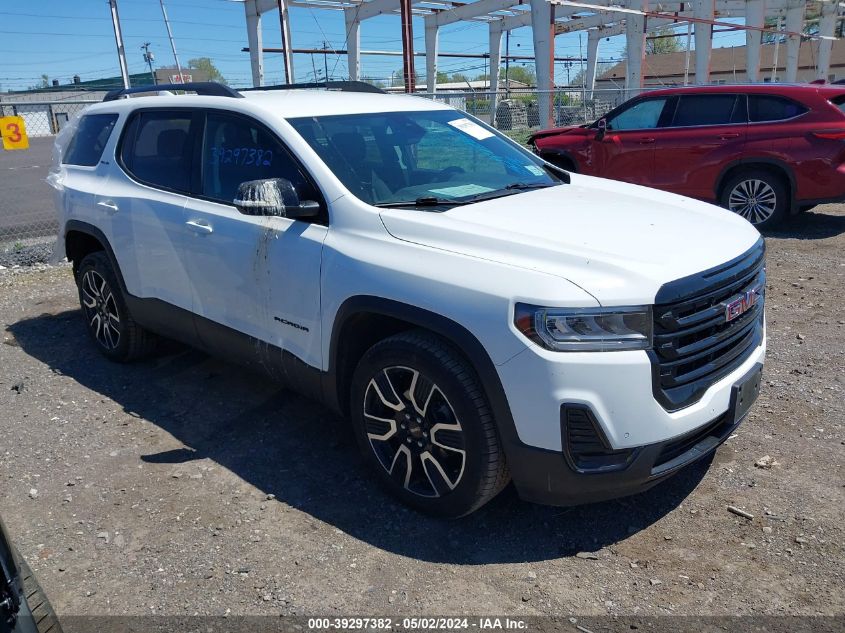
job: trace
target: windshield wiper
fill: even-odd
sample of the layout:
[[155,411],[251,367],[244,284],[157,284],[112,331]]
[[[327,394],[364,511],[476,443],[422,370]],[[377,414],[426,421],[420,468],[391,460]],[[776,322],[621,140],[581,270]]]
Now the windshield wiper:
[[374,206],[381,208],[423,207],[440,206],[459,206],[469,203],[466,201],[451,200],[430,196],[424,196],[412,201],[389,202],[376,204]]
[[526,190],[550,187],[560,183],[532,183],[516,182],[508,185],[503,189],[508,190]]
[[556,186],[563,183],[534,183],[514,182],[502,188],[492,191],[479,194],[471,198],[466,202],[477,202],[494,199],[516,194],[525,191]]

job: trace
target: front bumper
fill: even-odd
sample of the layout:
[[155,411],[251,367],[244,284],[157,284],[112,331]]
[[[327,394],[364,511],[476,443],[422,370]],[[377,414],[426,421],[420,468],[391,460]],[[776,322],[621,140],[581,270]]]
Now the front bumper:
[[[510,443],[507,447],[509,468],[520,497],[527,501],[551,505],[574,505],[602,501],[638,493],[648,489],[676,473],[681,469],[709,455],[728,438],[744,419],[747,409],[742,402],[749,392],[758,393],[762,363],[757,363],[732,386],[729,409],[703,426],[679,437],[627,450],[629,456],[622,467],[613,469],[609,472],[579,472],[565,448],[563,452],[546,450],[519,443]],[[565,435],[565,405],[561,410],[561,435]]]

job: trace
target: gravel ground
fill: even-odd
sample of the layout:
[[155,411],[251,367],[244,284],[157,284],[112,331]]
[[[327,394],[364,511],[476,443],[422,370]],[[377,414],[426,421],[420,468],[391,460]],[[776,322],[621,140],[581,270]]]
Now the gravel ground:
[[[659,487],[636,497],[578,508],[549,508],[523,503],[510,488],[477,514],[456,522],[433,521],[400,507],[382,493],[365,470],[344,422],[325,410],[235,366],[174,345],[153,359],[124,367],[102,359],[86,339],[68,266],[0,270],[0,312],[4,341],[0,348],[0,507],[11,534],[40,579],[59,615],[320,614],[324,615],[547,614],[559,615],[762,614],[845,614],[845,504],[843,358],[845,347],[845,206],[825,206],[807,214],[780,233],[769,236],[768,355],[762,395],[746,421],[709,463],[693,466]],[[727,511],[732,505],[754,515],[750,520]]]

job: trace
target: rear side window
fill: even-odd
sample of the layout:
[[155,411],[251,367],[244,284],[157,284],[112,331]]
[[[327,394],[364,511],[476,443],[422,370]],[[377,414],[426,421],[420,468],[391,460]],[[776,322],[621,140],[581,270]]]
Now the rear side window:
[[121,163],[131,176],[144,183],[159,188],[181,192],[188,192],[190,183],[192,148],[190,133],[192,113],[187,111],[147,111],[136,115],[127,127],[121,148]]
[[830,100],[832,104],[836,106],[841,112],[845,113],[845,93]]
[[744,100],[733,94],[705,94],[700,95],[681,95],[676,111],[672,126],[677,127],[720,125],[745,122]]
[[82,117],[80,121],[76,132],[69,144],[63,162],[65,164],[84,166],[95,166],[99,161],[101,157],[118,117],[118,114],[90,114]]
[[752,122],[758,122],[775,121],[789,119],[800,115],[807,111],[807,108],[789,99],[783,97],[768,95],[749,95],[749,120]]

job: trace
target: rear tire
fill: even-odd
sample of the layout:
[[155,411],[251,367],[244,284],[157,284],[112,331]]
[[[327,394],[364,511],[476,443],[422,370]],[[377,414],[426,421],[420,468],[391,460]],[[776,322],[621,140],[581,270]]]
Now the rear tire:
[[351,417],[356,438],[365,457],[388,490],[406,504],[430,515],[453,518],[469,514],[489,501],[504,488],[510,479],[501,445],[489,405],[473,369],[460,353],[444,340],[425,331],[417,330],[394,335],[378,343],[365,353],[353,375],[351,390]]
[[126,362],[147,356],[155,349],[157,339],[155,335],[139,326],[132,317],[129,311],[110,261],[105,252],[99,251],[85,256],[80,263],[77,274],[77,282],[80,303],[86,323],[86,327],[91,338],[100,352],[109,359],[118,362]]
[[772,229],[781,223],[788,213],[790,202],[787,185],[782,178],[770,171],[759,169],[746,169],[733,174],[724,184],[720,198],[721,205],[743,217],[760,230]]

